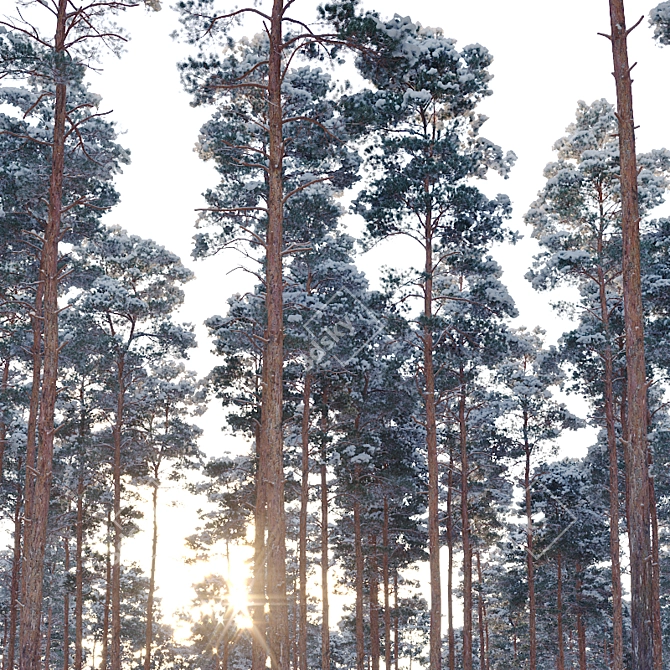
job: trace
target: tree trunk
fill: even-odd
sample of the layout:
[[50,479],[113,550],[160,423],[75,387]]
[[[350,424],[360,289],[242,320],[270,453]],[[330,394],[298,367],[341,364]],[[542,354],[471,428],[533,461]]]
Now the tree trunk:
[[532,514],[530,482],[531,453],[532,449],[528,439],[528,413],[524,409],[523,416],[523,425],[525,460],[524,476],[526,521],[527,525],[526,536],[527,541],[526,552],[526,557],[529,601],[529,622],[530,670],[535,670],[537,665],[536,617],[536,606],[534,572],[533,541]]
[[283,161],[284,152],[282,100],[282,25],[284,0],[274,0],[269,28],[268,93],[269,162],[268,171],[269,186],[266,249],[266,295],[267,325],[264,364],[267,379],[262,391],[261,431],[264,435],[262,456],[266,461],[265,465],[267,518],[267,589],[269,605],[268,643],[273,670],[287,670],[289,646],[288,613],[286,594],[286,565],[283,452],[282,412],[283,408],[283,277],[282,261],[283,241]]
[[311,389],[312,377],[310,373],[306,373],[303,392],[303,410],[301,431],[302,451],[301,505],[300,510],[299,533],[299,623],[298,629],[299,633],[298,650],[299,666],[300,670],[307,670],[307,524],[309,489],[309,434]]
[[[64,595],[64,606],[63,629],[63,670],[69,670],[69,628],[70,600],[68,587],[66,587]],[[64,566],[66,574],[68,574],[70,569],[70,554],[69,537],[64,537],[64,549],[65,559]]]
[[577,562],[576,567],[577,578],[576,583],[577,622],[578,647],[579,657],[579,670],[587,670],[586,655],[586,636],[585,627],[583,619],[583,613],[581,603],[581,588],[582,584],[581,573],[581,564]]
[[557,670],[565,670],[564,642],[563,635],[563,612],[562,589],[562,557],[559,551],[557,555],[557,635],[558,647]]
[[478,618],[479,640],[479,660],[480,670],[486,670],[486,647],[484,613],[483,586],[480,551],[476,551],[476,556],[478,579]]
[[391,670],[391,623],[390,600],[389,569],[389,553],[390,549],[389,540],[389,510],[388,499],[385,495],[384,499],[383,524],[383,545],[382,568],[384,595],[384,641],[385,663],[385,670]]
[[266,600],[265,589],[265,532],[266,522],[265,487],[263,471],[264,460],[261,456],[263,450],[262,443],[262,432],[257,428],[256,435],[257,467],[256,478],[256,497],[254,513],[254,564],[251,591],[251,605],[253,625],[252,648],[252,670],[265,670],[267,654],[265,604]]
[[321,462],[320,466],[321,484],[321,570],[322,592],[322,639],[321,660],[322,670],[330,670],[330,646],[329,623],[329,583],[328,579],[329,561],[329,554],[328,545],[329,541],[328,518],[327,458],[325,437],[328,420],[328,410],[324,400],[324,413],[322,419],[322,432],[324,436],[321,446]]
[[354,503],[354,518],[355,552],[356,575],[355,579],[356,591],[356,664],[357,670],[364,670],[365,666],[365,651],[363,621],[363,574],[364,568],[361,533],[360,504],[357,498]]
[[117,403],[115,424],[113,428],[113,533],[114,554],[112,568],[111,605],[111,652],[110,656],[111,670],[121,670],[121,556],[122,538],[121,497],[121,479],[122,461],[121,456],[122,438],[125,404],[125,356],[120,355],[117,365]]
[[653,627],[648,624],[653,618],[653,582],[651,566],[649,479],[647,460],[647,394],[640,264],[639,217],[635,139],[631,80],[627,48],[627,34],[623,0],[610,0],[611,37],[617,97],[617,114],[619,125],[620,173],[622,214],[624,319],[625,319],[628,411],[628,445],[630,470],[627,474],[631,499],[629,504],[630,520],[631,621],[633,670],[649,670],[653,665]]
[[447,543],[448,555],[447,596],[448,618],[449,664],[449,670],[456,670],[455,657],[455,636],[453,618],[453,560],[454,552],[453,511],[452,507],[453,495],[453,468],[454,464],[452,448],[450,444],[449,453],[449,465],[447,495]]
[[398,670],[399,666],[399,648],[400,644],[399,631],[399,617],[398,594],[398,573],[397,568],[394,571],[394,608],[395,612],[394,619],[394,664],[395,670]]
[[77,487],[77,510],[76,533],[76,574],[75,578],[76,582],[75,589],[76,600],[75,607],[75,649],[74,670],[82,670],[83,662],[83,544],[83,507],[84,485],[84,476],[83,463],[80,463],[80,468]]
[[[57,389],[59,343],[58,322],[58,291],[59,279],[58,254],[61,231],[62,197],[65,145],[66,103],[67,91],[63,78],[56,77],[51,173],[49,191],[48,216],[42,249],[40,282],[43,286],[43,315],[44,341],[43,374],[39,405],[38,433],[39,439],[34,488],[31,498],[30,523],[26,525],[26,540],[24,548],[22,603],[20,634],[20,670],[38,670],[40,662],[40,629],[44,565],[51,486],[54,439],[54,417]],[[66,0],[58,0],[55,46],[57,73],[63,67],[65,55]]]
[[22,502],[21,475],[21,460],[19,457],[17,471],[16,502],[14,516],[14,540],[10,595],[10,605],[9,638],[5,668],[7,670],[14,670],[16,643],[17,622],[19,617],[19,597],[21,562],[21,535],[22,529],[21,510]]
[[612,350],[609,340],[609,313],[607,303],[606,288],[602,268],[598,269],[601,312],[601,318],[608,341],[603,355],[604,369],[604,397],[609,460],[610,553],[612,574],[613,624],[613,659],[612,670],[623,670],[623,629],[622,596],[619,538],[619,483],[615,417],[614,419],[613,362]]
[[[654,645],[653,649],[654,659],[654,670],[663,670],[663,653],[662,620],[660,601],[660,557],[659,538],[654,477],[649,476],[649,489],[651,520],[652,540],[652,565],[653,613]],[[653,467],[651,452],[649,450],[649,466],[651,471]]]
[[[0,483],[2,482],[4,469],[3,468],[6,443],[7,427],[2,414],[0,414]],[[9,355],[4,361],[3,365],[2,378],[0,382],[0,398],[4,398],[8,388],[9,373],[10,365]]]
[[369,587],[370,615],[370,644],[371,666],[371,670],[379,670],[380,662],[380,631],[378,585],[377,539],[375,534],[370,534],[369,539],[370,544],[369,565]]
[[112,593],[112,576],[111,553],[111,518],[112,510],[108,509],[107,526],[106,553],[106,587],[103,620],[102,649],[100,670],[106,670],[108,662],[108,658],[110,618],[110,609]]
[[156,563],[158,534],[157,515],[158,477],[158,468],[156,467],[154,473],[154,479],[152,495],[152,512],[153,518],[152,549],[149,588],[147,604],[145,642],[145,647],[144,670],[151,670],[152,653],[153,631],[153,617],[155,586],[155,581]]
[[463,592],[464,612],[463,635],[463,670],[472,670],[472,552],[470,538],[468,499],[468,473],[467,430],[465,414],[466,390],[463,369],[461,368],[460,375],[461,391],[460,389],[459,412],[460,444],[461,452],[461,506],[462,528],[463,562]]
[[429,663],[431,670],[441,670],[441,605],[439,511],[439,469],[438,464],[434,365],[433,364],[432,303],[433,295],[432,218],[430,209],[426,214],[424,241],[425,249],[424,322],[423,331],[423,354],[425,385],[425,419],[427,450],[428,478],[428,529],[430,576],[430,624]]

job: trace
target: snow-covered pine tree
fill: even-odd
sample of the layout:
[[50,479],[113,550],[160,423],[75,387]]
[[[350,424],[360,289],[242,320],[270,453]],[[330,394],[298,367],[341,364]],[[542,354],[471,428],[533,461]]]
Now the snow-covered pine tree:
[[[346,102],[350,123],[367,127],[372,134],[365,150],[371,179],[356,200],[356,209],[367,221],[370,239],[378,240],[402,234],[416,242],[424,260],[412,278],[415,290],[421,297],[421,316],[417,322],[417,336],[423,352],[420,376],[423,389],[429,475],[429,539],[431,579],[431,624],[430,666],[438,670],[441,664],[441,593],[439,560],[437,420],[435,368],[433,362],[435,343],[440,340],[440,327],[435,323],[440,301],[434,279],[441,272],[444,261],[466,245],[481,249],[494,240],[504,237],[500,223],[509,211],[509,200],[504,196],[489,201],[471,182],[472,177],[483,177],[490,167],[506,175],[513,161],[513,155],[504,156],[500,149],[477,134],[484,119],[473,113],[478,102],[488,94],[490,54],[480,45],[467,46],[459,52],[453,40],[446,38],[441,30],[425,28],[407,18],[380,19],[375,12],[357,15],[352,2],[326,4],[324,14],[344,37],[354,33],[370,47],[355,60],[360,73],[375,87],[350,96]],[[471,667],[471,648],[468,641],[464,650],[466,670]],[[466,640],[470,640],[469,621],[466,615]]]

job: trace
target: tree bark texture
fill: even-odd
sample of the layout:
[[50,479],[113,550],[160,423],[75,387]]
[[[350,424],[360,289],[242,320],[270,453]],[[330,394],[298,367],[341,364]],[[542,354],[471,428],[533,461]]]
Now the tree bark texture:
[[467,447],[467,431],[465,411],[466,394],[464,374],[461,369],[461,386],[459,404],[459,422],[461,461],[461,505],[463,560],[463,595],[464,611],[463,634],[463,670],[472,670],[472,551],[470,537],[470,527],[468,503],[468,475],[469,463]]
[[307,670],[307,523],[309,496],[309,443],[310,409],[312,375],[307,373],[304,380],[303,399],[303,410],[301,430],[302,453],[301,474],[301,500],[299,526],[299,596],[298,657],[300,670]]
[[369,594],[370,610],[369,614],[370,620],[370,644],[371,670],[379,670],[380,662],[380,628],[379,605],[378,572],[377,549],[377,539],[375,534],[369,535],[369,556],[368,560],[369,570]]
[[626,23],[623,0],[609,0],[612,47],[617,98],[617,114],[619,126],[620,176],[622,211],[624,319],[626,336],[628,416],[628,434],[629,470],[627,474],[630,494],[629,508],[630,544],[632,666],[633,670],[649,670],[653,665],[653,601],[650,530],[650,510],[647,457],[647,394],[640,264],[639,216],[635,132],[632,95],[632,83],[628,59]]
[[354,530],[356,577],[355,579],[356,593],[356,670],[364,670],[365,666],[365,648],[363,622],[363,580],[364,564],[362,546],[360,512],[360,501],[354,500]]
[[282,99],[282,24],[284,8],[284,0],[274,0],[269,28],[268,98],[269,158],[268,177],[269,187],[266,247],[266,297],[267,325],[264,364],[266,381],[262,392],[261,431],[264,435],[261,457],[265,460],[264,470],[267,512],[267,591],[269,604],[268,631],[268,646],[273,670],[288,670],[289,646],[288,611],[286,592],[286,562],[282,417],[283,403],[283,277],[282,261],[283,241],[283,160],[284,153]]
[[563,610],[562,587],[563,583],[562,578],[562,557],[559,551],[556,558],[557,564],[557,641],[558,645],[557,670],[565,670],[564,640],[563,637]]
[[[321,577],[322,599],[322,626],[321,662],[322,670],[330,670],[330,640],[329,617],[329,559],[328,496],[327,467],[327,456],[325,437],[321,444],[320,465],[321,489]],[[324,401],[324,408],[322,418],[322,434],[325,436],[328,426],[328,408]]]
[[153,634],[153,618],[155,587],[156,559],[157,555],[158,528],[157,517],[158,481],[158,473],[156,468],[152,493],[152,549],[149,587],[146,616],[145,647],[144,670],[151,670]]
[[453,506],[453,469],[454,465],[453,450],[450,445],[448,480],[447,491],[447,518],[446,522],[447,528],[448,569],[447,580],[448,637],[449,648],[448,655],[449,670],[455,670],[456,666],[455,661],[455,635],[453,617],[453,570],[454,548]]
[[532,449],[528,439],[528,414],[524,409],[523,418],[523,424],[525,459],[524,477],[526,522],[526,556],[528,587],[529,607],[529,644],[530,648],[529,663],[530,670],[535,670],[537,666],[536,608],[534,566],[532,514],[532,506],[530,482],[531,462],[531,453]]
[[19,459],[18,464],[16,494],[16,500],[14,516],[14,541],[11,580],[10,593],[10,611],[8,644],[6,652],[5,666],[6,670],[14,670],[16,643],[17,626],[19,618],[19,597],[21,562],[21,544],[22,522],[21,516],[22,498],[23,495],[20,480],[21,468],[21,459]]
[[389,508],[388,499],[385,495],[384,499],[383,516],[383,540],[382,570],[384,595],[384,642],[385,664],[385,670],[391,670],[391,621],[390,598],[389,569],[390,548],[389,539]]
[[43,317],[44,339],[43,373],[38,424],[39,437],[34,488],[30,513],[30,522],[26,524],[26,538],[22,573],[24,582],[20,632],[20,670],[38,670],[40,663],[40,629],[44,566],[51,487],[54,440],[54,418],[57,390],[59,344],[58,321],[58,292],[59,278],[58,257],[61,232],[62,196],[64,167],[67,90],[65,78],[61,73],[65,56],[66,0],[59,0],[58,4],[55,40],[56,76],[52,156],[49,192],[48,215],[42,248],[41,271],[40,281],[43,285]]

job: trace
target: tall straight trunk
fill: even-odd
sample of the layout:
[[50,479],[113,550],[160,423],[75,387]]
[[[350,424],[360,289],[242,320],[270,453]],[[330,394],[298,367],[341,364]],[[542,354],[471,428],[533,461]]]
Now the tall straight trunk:
[[436,404],[435,397],[435,379],[433,359],[433,335],[432,331],[433,283],[432,217],[430,209],[426,214],[424,239],[425,251],[424,317],[423,338],[423,355],[425,386],[425,419],[428,472],[428,535],[430,575],[430,619],[429,664],[432,670],[441,670],[441,644],[442,640],[441,629],[441,604],[439,514],[439,473],[437,451]]
[[649,624],[653,619],[653,599],[652,554],[650,536],[650,510],[647,456],[647,391],[644,340],[644,321],[641,285],[638,190],[632,88],[627,47],[627,32],[623,0],[610,0],[611,36],[617,99],[617,114],[619,129],[620,175],[622,215],[624,320],[625,320],[628,409],[628,445],[630,470],[627,474],[629,482],[631,605],[632,670],[648,670],[653,666],[654,630]]
[[613,356],[609,338],[610,329],[605,280],[602,268],[598,267],[598,274],[601,311],[601,318],[608,342],[603,353],[604,373],[604,394],[607,438],[609,459],[609,503],[610,525],[609,529],[613,610],[612,622],[613,630],[613,657],[612,670],[623,670],[623,625],[619,530],[619,488],[618,459],[614,411],[613,368]]
[[265,496],[265,487],[263,471],[264,460],[261,456],[262,450],[262,432],[257,428],[256,433],[257,469],[256,474],[256,496],[254,512],[254,563],[251,590],[251,609],[253,624],[252,647],[252,670],[265,670],[267,654],[265,605],[266,601],[265,586],[266,579],[265,542],[266,515]]
[[156,467],[154,473],[154,481],[152,495],[152,518],[153,522],[152,533],[152,549],[149,588],[146,615],[145,647],[144,670],[150,670],[152,658],[153,626],[153,616],[154,604],[156,564],[158,533],[157,515],[158,479],[158,467]]
[[[651,475],[649,478],[649,492],[650,502],[652,541],[652,567],[653,613],[654,645],[653,649],[654,659],[654,670],[663,670],[663,649],[662,626],[662,618],[660,602],[660,554],[658,524],[654,479]],[[652,469],[651,454],[649,450],[649,462],[650,470]]]
[[461,388],[459,402],[459,425],[461,460],[461,506],[462,528],[463,562],[463,596],[464,610],[463,633],[463,670],[472,670],[472,551],[470,537],[468,499],[468,473],[467,430],[465,413],[466,395],[464,373],[461,367],[460,376]]
[[[66,587],[64,596],[63,639],[63,670],[69,670],[70,650],[69,636],[70,602],[69,591]],[[66,573],[69,573],[70,567],[70,550],[69,537],[64,537],[64,553],[65,557],[64,566]]]
[[[330,670],[330,640],[329,617],[329,582],[328,578],[329,562],[329,554],[328,545],[329,541],[328,518],[328,496],[326,443],[324,438],[321,445],[320,463],[321,489],[321,579],[322,595],[321,662],[322,670]],[[322,432],[325,437],[328,424],[328,409],[324,399],[324,412],[322,418]]]
[[75,565],[75,595],[76,599],[75,606],[75,647],[74,670],[82,670],[83,662],[83,550],[83,520],[84,474],[83,463],[80,463],[80,468],[77,486],[77,503]]
[[301,432],[302,450],[301,499],[299,529],[299,596],[298,657],[300,670],[307,670],[307,524],[309,489],[309,441],[310,409],[312,374],[306,373],[303,392],[303,410]]
[[[2,482],[3,474],[4,457],[7,439],[7,427],[2,415],[0,415],[0,482]],[[10,364],[10,360],[8,356],[3,362],[2,373],[2,377],[0,381],[0,397],[4,397],[7,391],[8,387]]]
[[[42,320],[44,291],[43,272],[45,255],[41,254],[39,273],[40,280],[37,285],[33,313],[31,317],[31,327],[33,338],[31,351],[32,365],[32,378],[27,427],[26,452],[26,465],[24,495],[24,517],[26,521],[24,525],[24,547],[28,541],[27,532],[32,516],[32,505],[36,466],[37,423],[38,419],[42,365]],[[22,579],[22,601],[24,598],[25,583]]]
[[557,670],[565,670],[564,640],[563,637],[563,611],[562,588],[562,557],[559,551],[557,555],[557,637],[558,647]]
[[355,626],[356,634],[356,670],[364,670],[365,666],[365,651],[363,621],[363,574],[364,568],[361,533],[360,504],[357,498],[354,503],[354,525],[355,557],[356,575],[355,579],[356,593],[356,603],[355,607],[356,617],[356,622]]
[[284,154],[282,96],[282,51],[283,47],[282,26],[284,0],[274,0],[269,25],[268,98],[269,159],[268,164],[268,183],[269,187],[266,250],[266,299],[267,321],[265,353],[263,364],[266,372],[266,383],[262,391],[261,431],[264,435],[262,455],[265,459],[264,475],[266,479],[267,531],[267,590],[269,603],[268,642],[273,670],[287,670],[289,649],[288,612],[286,593],[286,530],[284,502],[283,440],[282,423],[283,395],[283,275],[282,262],[283,240],[283,160]]
[[529,419],[527,411],[523,410],[523,431],[525,458],[524,478],[525,494],[526,528],[526,557],[529,604],[529,641],[530,651],[529,666],[530,670],[535,670],[537,663],[536,614],[535,582],[534,577],[533,537],[532,518],[532,505],[530,484],[531,454],[532,449],[528,437],[528,423]]
[[370,621],[370,646],[371,666],[372,670],[379,670],[380,662],[380,630],[379,607],[378,578],[377,543],[377,539],[375,533],[369,536],[370,549],[369,560],[369,581]]
[[587,670],[586,653],[586,637],[585,626],[583,618],[583,613],[581,603],[582,597],[581,590],[582,586],[581,565],[578,561],[576,565],[576,571],[577,575],[576,582],[577,625],[578,646],[579,660],[579,670]]
[[[38,423],[39,446],[37,455],[35,479],[29,524],[26,524],[26,540],[22,573],[24,585],[20,632],[20,670],[38,670],[40,661],[40,624],[42,608],[42,594],[48,518],[51,489],[54,440],[54,418],[57,390],[59,344],[58,321],[58,291],[59,279],[58,256],[61,233],[62,200],[65,144],[66,106],[67,90],[64,77],[56,76],[51,170],[49,192],[48,215],[42,248],[41,271],[40,281],[44,289],[42,311],[44,335],[43,377],[39,403],[40,407]],[[56,73],[60,72],[65,63],[66,11],[67,0],[58,0],[55,40]]]
[[385,663],[385,670],[391,670],[391,623],[390,600],[389,569],[389,553],[390,549],[389,540],[389,510],[388,497],[384,496],[383,519],[383,543],[382,566],[384,597],[384,641]]
[[449,670],[455,670],[456,666],[455,661],[455,637],[453,617],[453,569],[454,547],[453,510],[453,469],[454,465],[453,450],[450,444],[449,453],[449,464],[447,494],[447,547],[448,551],[447,598],[448,620],[448,637],[449,647],[448,656]]
[[100,670],[106,670],[108,665],[109,647],[110,609],[112,594],[112,572],[111,549],[111,509],[108,510],[107,525],[106,554],[106,586],[103,619],[102,646]]
[[113,539],[114,551],[111,580],[111,652],[110,656],[111,670],[121,670],[121,565],[122,529],[121,507],[122,435],[125,406],[125,357],[120,354],[117,364],[117,397],[116,418],[113,430]]
[[5,670],[14,670],[16,643],[17,624],[19,616],[19,597],[21,562],[21,543],[22,523],[21,512],[23,492],[21,486],[21,461],[19,457],[17,471],[16,502],[14,516],[14,540],[10,595],[10,612],[7,654],[5,661]]
[[476,556],[478,580],[478,618],[479,640],[479,660],[480,670],[486,670],[487,665],[486,650],[485,620],[484,611],[483,584],[480,551],[476,551]]
[[399,630],[399,616],[398,593],[398,571],[396,567],[394,571],[394,609],[395,613],[394,618],[394,664],[395,670],[398,670],[399,666],[399,649],[400,645]]

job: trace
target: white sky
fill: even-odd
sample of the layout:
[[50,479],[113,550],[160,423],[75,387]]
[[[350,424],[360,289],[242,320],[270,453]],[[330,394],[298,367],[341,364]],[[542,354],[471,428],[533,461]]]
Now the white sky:
[[[505,269],[504,279],[520,309],[519,325],[544,327],[551,343],[566,329],[547,306],[548,295],[535,293],[523,278],[537,249],[521,219],[543,183],[542,168],[554,157],[551,147],[574,117],[577,100],[589,102],[602,97],[615,101],[610,44],[596,33],[609,31],[608,0],[562,0],[558,2],[535,0],[413,0],[410,17],[426,25],[439,26],[461,46],[478,41],[494,54],[492,92],[478,110],[490,117],[481,134],[519,156],[509,180],[494,178],[480,185],[487,194],[508,193],[515,207],[511,225],[527,237],[516,246],[497,249],[496,256]],[[250,280],[242,273],[227,274],[240,262],[233,254],[202,262],[189,259],[196,208],[204,204],[200,194],[217,180],[212,167],[201,162],[192,150],[199,128],[209,115],[207,110],[189,108],[189,98],[180,88],[176,64],[189,50],[168,37],[177,26],[176,14],[167,7],[160,13],[133,11],[123,21],[132,38],[122,59],[105,61],[103,74],[91,76],[92,89],[103,96],[102,108],[111,110],[134,161],[117,180],[122,202],[105,220],[142,236],[151,237],[179,254],[198,276],[187,288],[182,318],[197,324],[200,347],[192,356],[192,367],[204,375],[215,363],[202,323],[205,318],[226,311],[226,298],[235,291],[246,289]],[[670,48],[660,49],[653,43],[646,18],[629,40],[631,62],[640,61],[634,72],[634,99],[639,151],[670,146],[670,125],[668,119]],[[167,613],[190,601],[193,570],[182,567],[183,537],[193,532],[196,506],[177,490],[166,494],[177,506],[163,506],[157,580]],[[375,287],[377,269],[382,265],[406,263],[410,257],[406,248],[388,243],[358,260]],[[222,413],[213,408],[205,418],[203,448],[212,456],[236,447],[233,438],[221,433]],[[408,3],[397,0],[365,0],[365,6],[378,9],[385,16],[408,13]],[[126,556],[139,559],[148,571],[149,534],[143,534],[127,545]],[[625,0],[629,26],[659,1]],[[304,19],[318,4],[313,0],[298,0],[294,9]],[[569,437],[574,452],[588,444],[588,435],[581,438]],[[573,400],[570,408],[579,413],[579,403]]]

